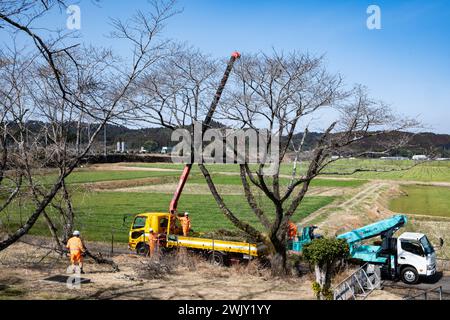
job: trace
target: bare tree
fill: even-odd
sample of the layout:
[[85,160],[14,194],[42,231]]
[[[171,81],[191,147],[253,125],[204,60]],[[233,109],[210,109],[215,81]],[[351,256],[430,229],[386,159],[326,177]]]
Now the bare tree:
[[[77,43],[66,45],[73,39],[59,32],[45,38],[33,28],[34,22],[44,15],[55,5],[65,6],[63,1],[5,1],[0,7],[0,26],[8,31],[12,45],[0,50],[1,96],[1,135],[0,180],[3,196],[0,214],[5,214],[19,195],[28,201],[28,218],[13,232],[0,241],[0,250],[5,249],[30,231],[39,217],[43,216],[56,243],[60,248],[74,228],[74,211],[66,179],[80,163],[89,151],[104,126],[108,123],[119,120],[135,106],[128,104],[135,84],[141,81],[146,71],[166,56],[168,43],[160,36],[165,22],[176,13],[173,1],[154,1],[149,12],[139,12],[127,22],[115,20],[113,38],[125,41],[131,49],[131,62],[117,57],[109,50],[83,46]],[[47,212],[50,207],[58,210],[63,227],[61,235],[53,217]],[[57,168],[57,178],[49,183],[41,174],[50,168]],[[82,143],[81,129],[83,122],[93,128],[88,140]],[[19,34],[27,43],[26,49],[17,47]],[[71,129],[75,130],[76,139],[71,138]]]
[[130,102],[134,106],[132,115],[127,115],[127,120],[134,119],[139,122],[152,125],[161,125],[167,128],[173,129],[189,126],[196,121],[201,122],[204,118],[209,107],[208,103],[215,91],[219,75],[218,63],[210,57],[191,47],[181,44],[174,44],[170,45],[170,53],[167,59],[161,60],[155,67],[148,71],[134,89],[135,94]]

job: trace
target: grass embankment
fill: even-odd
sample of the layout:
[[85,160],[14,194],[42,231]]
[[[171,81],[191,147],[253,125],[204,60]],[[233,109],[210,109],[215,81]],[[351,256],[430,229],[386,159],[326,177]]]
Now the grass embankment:
[[397,212],[411,214],[416,214],[433,216],[450,217],[450,188],[446,187],[427,186],[417,185],[405,185],[401,186],[402,195],[390,201],[390,210]]

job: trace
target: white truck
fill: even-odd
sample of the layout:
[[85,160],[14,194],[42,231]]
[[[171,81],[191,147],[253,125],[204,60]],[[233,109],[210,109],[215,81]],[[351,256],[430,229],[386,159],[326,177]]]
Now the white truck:
[[[340,239],[344,239],[348,242],[350,249],[350,253],[353,259],[362,261],[381,266],[381,270],[386,274],[392,278],[401,278],[403,282],[410,284],[414,284],[418,282],[420,276],[425,277],[433,276],[436,272],[436,254],[434,249],[425,234],[419,233],[406,232],[402,234],[397,238],[393,237],[394,233],[407,223],[407,217],[403,215],[397,215],[392,217],[337,236]],[[373,238],[381,236],[381,245],[368,245],[361,242],[365,240]]]

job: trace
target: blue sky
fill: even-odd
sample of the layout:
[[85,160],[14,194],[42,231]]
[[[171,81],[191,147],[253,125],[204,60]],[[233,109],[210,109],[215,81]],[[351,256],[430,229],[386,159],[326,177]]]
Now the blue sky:
[[[412,117],[419,117],[431,132],[450,133],[450,1],[443,0],[423,1],[381,1],[375,0],[309,1],[229,0],[225,1],[211,0],[179,0],[178,5],[184,12],[169,21],[165,34],[169,37],[187,42],[214,56],[223,57],[235,50],[246,52],[271,51],[272,47],[285,51],[298,50],[318,54],[325,54],[327,66],[333,71],[342,73],[349,84],[362,83],[368,87],[372,95],[390,104],[398,113]],[[144,9],[148,6],[145,0],[122,1],[116,0],[102,0],[98,7],[88,0],[79,1],[81,12],[83,38],[88,42],[109,46],[115,46],[105,36],[110,29],[108,17],[127,19],[137,9]],[[369,30],[366,26],[367,15],[366,10],[371,3],[381,7],[382,30]],[[53,17],[51,23],[65,25],[66,14]]]

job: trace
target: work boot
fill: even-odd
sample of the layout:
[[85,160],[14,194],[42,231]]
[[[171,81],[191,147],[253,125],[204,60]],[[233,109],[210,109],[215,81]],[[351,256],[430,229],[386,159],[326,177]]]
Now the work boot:
[[84,270],[82,268],[80,272],[81,274],[85,274]]

